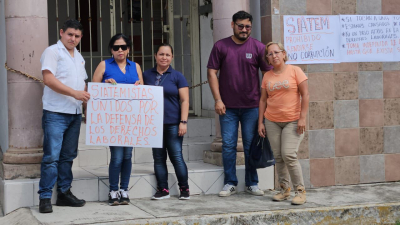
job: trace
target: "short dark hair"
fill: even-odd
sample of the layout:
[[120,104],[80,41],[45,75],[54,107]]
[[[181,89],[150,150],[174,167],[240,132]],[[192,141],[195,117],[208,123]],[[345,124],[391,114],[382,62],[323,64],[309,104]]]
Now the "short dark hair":
[[82,33],[83,35],[83,28],[82,24],[78,21],[74,19],[70,19],[65,21],[62,27],[62,30],[65,32],[68,28],[72,28],[78,30],[80,30]]
[[158,46],[155,52],[155,54],[157,54],[161,47],[169,47],[171,50],[172,56],[173,54],[173,49],[171,45],[167,43],[162,43],[162,44]]
[[239,11],[232,16],[232,21],[235,22],[238,20],[240,20],[249,19],[249,20],[251,23],[253,19],[252,15],[242,10],[240,11]]
[[125,35],[121,33],[118,33],[113,36],[109,42],[108,49],[111,55],[112,55],[111,50],[111,49],[113,46],[116,40],[120,39],[121,38],[125,41],[127,46],[129,47],[127,48],[130,48],[132,44],[132,41]]

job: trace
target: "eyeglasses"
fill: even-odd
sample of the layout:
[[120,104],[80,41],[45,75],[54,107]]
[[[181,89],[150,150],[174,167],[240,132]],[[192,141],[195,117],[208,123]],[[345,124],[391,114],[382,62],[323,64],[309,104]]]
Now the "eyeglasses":
[[113,45],[112,48],[114,51],[118,51],[121,47],[122,51],[123,51],[127,50],[128,46],[126,45]]
[[250,25],[246,25],[234,23],[238,26],[239,30],[243,30],[243,28],[246,28],[246,30],[251,30],[252,28],[252,26]]
[[272,57],[273,55],[277,55],[282,52],[284,51],[282,50],[278,51],[272,52],[266,55],[268,57]]
[[156,77],[155,86],[158,86],[160,84],[161,78],[162,77],[159,73]]

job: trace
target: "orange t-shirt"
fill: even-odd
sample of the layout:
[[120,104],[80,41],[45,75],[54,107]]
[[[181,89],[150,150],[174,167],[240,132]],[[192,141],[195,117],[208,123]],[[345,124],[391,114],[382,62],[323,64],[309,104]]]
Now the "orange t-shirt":
[[268,96],[267,101],[267,107],[264,116],[269,120],[275,122],[286,122],[298,120],[300,118],[301,106],[300,95],[298,87],[299,84],[308,79],[302,70],[298,66],[287,65],[284,71],[280,74],[276,74],[271,70],[266,73],[263,78],[262,83],[262,91],[267,91]]

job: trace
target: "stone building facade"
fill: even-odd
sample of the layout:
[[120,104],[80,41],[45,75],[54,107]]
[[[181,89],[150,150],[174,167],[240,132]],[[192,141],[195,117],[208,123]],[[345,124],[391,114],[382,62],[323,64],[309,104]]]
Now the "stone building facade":
[[[356,62],[352,63],[300,65],[309,78],[310,105],[309,110],[308,130],[299,150],[299,156],[303,170],[306,186],[313,187],[366,183],[400,181],[400,127],[400,62]],[[400,1],[391,0],[261,0],[262,42],[277,41],[284,43],[283,32],[283,15],[337,15],[341,14],[358,15],[400,15]]]

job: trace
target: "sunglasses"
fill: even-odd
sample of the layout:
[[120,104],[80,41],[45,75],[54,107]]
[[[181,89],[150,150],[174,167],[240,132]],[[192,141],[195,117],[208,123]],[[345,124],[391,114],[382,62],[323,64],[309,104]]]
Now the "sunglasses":
[[251,30],[252,28],[252,26],[250,25],[246,25],[234,23],[238,26],[239,30],[243,30],[243,28],[246,28],[246,30]]
[[124,51],[127,50],[128,46],[126,45],[113,45],[112,48],[114,51],[118,51],[120,48]]

